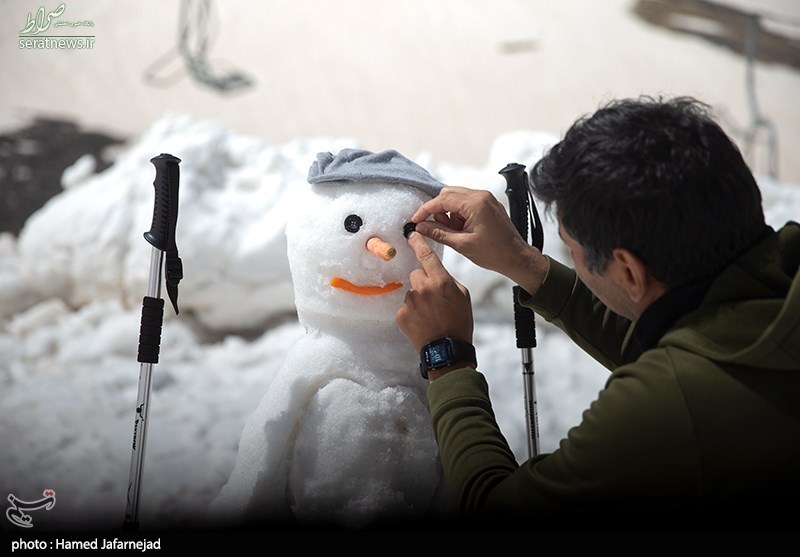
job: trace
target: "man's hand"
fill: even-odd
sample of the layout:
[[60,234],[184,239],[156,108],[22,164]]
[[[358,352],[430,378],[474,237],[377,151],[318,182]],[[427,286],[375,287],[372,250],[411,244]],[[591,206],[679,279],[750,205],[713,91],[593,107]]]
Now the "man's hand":
[[412,232],[408,238],[408,243],[414,251],[421,266],[410,273],[410,289],[406,294],[404,303],[396,312],[396,321],[400,329],[417,351],[430,342],[443,337],[449,337],[472,342],[473,320],[469,291],[454,279],[444,267],[440,259],[421,235]]
[[[442,189],[439,195],[423,204],[412,217],[419,233],[454,249],[481,267],[501,273],[522,287],[532,295],[536,292],[546,276],[549,264],[539,250],[527,244],[517,231],[501,203],[488,191],[449,186]],[[432,215],[436,222],[427,220]]]

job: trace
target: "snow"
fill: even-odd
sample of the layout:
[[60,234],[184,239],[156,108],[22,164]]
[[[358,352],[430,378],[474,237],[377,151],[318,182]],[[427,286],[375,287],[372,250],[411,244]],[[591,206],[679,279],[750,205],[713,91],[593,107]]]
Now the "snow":
[[[56,491],[58,503],[50,512],[36,514],[37,527],[63,530],[118,528],[123,520],[138,377],[136,349],[141,298],[146,291],[150,247],[142,237],[152,216],[154,170],[148,159],[165,151],[181,158],[181,196],[177,238],[186,276],[180,286],[179,317],[167,306],[159,363],[155,367],[141,503],[142,526],[163,528],[200,521],[233,470],[244,425],[305,333],[296,315],[285,232],[288,216],[299,202],[308,169],[318,152],[360,146],[350,138],[311,137],[279,145],[236,133],[217,123],[170,113],[159,120],[101,174],[91,174],[86,159],[65,173],[64,190],[29,219],[18,240],[9,235],[0,235],[0,445],[2,452],[0,492],[31,500],[48,487]],[[497,418],[519,461],[527,458],[521,368],[513,331],[510,281],[479,269],[448,249],[443,260],[454,276],[470,289],[475,307],[475,341],[481,370],[487,375]],[[602,387],[608,373],[549,325],[537,319],[539,344],[534,352],[542,451],[552,451]],[[420,154],[414,159],[444,183],[489,189],[505,204],[504,183],[497,171],[510,161],[531,165],[557,137],[542,132],[522,130],[495,138],[484,167],[467,167]],[[800,214],[800,188],[760,179],[768,223],[777,228]],[[545,251],[561,261],[569,261],[550,219],[545,219]],[[348,396],[359,401],[364,393],[352,392]]]

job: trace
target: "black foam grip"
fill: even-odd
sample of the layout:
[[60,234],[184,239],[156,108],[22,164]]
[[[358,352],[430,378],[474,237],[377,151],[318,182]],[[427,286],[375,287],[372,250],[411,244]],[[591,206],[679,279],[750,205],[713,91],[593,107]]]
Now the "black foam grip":
[[143,300],[138,351],[138,362],[143,363],[158,363],[164,312],[164,300],[160,298],[156,298],[145,296]]
[[507,185],[505,192],[507,195],[509,203],[509,216],[515,227],[526,243],[528,242],[528,207],[527,184],[527,175],[525,171],[525,166],[517,163],[510,163],[498,172],[506,179]]
[[520,293],[520,286],[513,286],[514,304],[514,315],[516,334],[517,348],[532,348],[536,347],[535,315],[531,309],[521,305],[518,301]]
[[178,207],[179,167],[180,159],[169,154],[163,153],[149,161],[155,166],[156,174],[154,182],[155,193],[153,219],[150,230],[144,233],[144,237],[151,245],[163,251],[176,250],[174,238]]

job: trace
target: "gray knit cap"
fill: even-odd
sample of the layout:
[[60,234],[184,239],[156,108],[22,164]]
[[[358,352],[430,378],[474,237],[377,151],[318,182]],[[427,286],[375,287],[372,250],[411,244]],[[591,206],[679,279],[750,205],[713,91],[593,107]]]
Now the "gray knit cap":
[[318,153],[316,161],[311,165],[308,176],[308,182],[312,184],[344,182],[359,183],[386,183],[404,185],[415,187],[432,197],[436,197],[444,185],[431,176],[426,170],[394,150],[386,150],[375,154],[366,150],[345,148],[335,156],[329,152]]

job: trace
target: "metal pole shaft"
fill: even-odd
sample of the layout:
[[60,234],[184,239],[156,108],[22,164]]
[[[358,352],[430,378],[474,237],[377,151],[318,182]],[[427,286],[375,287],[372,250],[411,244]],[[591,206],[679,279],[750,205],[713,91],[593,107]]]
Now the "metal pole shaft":
[[[138,528],[139,516],[139,504],[147,435],[153,363],[140,363],[139,384],[133,433],[132,449],[125,521],[127,527]],[[153,247],[151,254],[150,273],[147,296],[160,299],[162,269],[163,263],[163,251]]]
[[[521,287],[515,285],[512,289],[514,302],[514,317],[517,346],[521,351],[524,385],[524,397],[529,459],[539,454],[539,441],[537,407],[534,379],[533,358],[533,349],[536,345],[535,322],[534,312],[519,305],[519,298]],[[531,243],[541,251],[543,239],[539,217],[534,204],[528,202],[528,194],[527,175],[522,164],[510,163],[499,172],[507,181],[506,193],[508,197],[510,218],[523,240],[528,243],[528,222],[531,217],[535,222],[531,227]]]
[[529,459],[537,456],[540,452],[537,401],[534,376],[533,349],[524,347],[521,351],[524,384],[526,424],[528,436],[528,453]]

